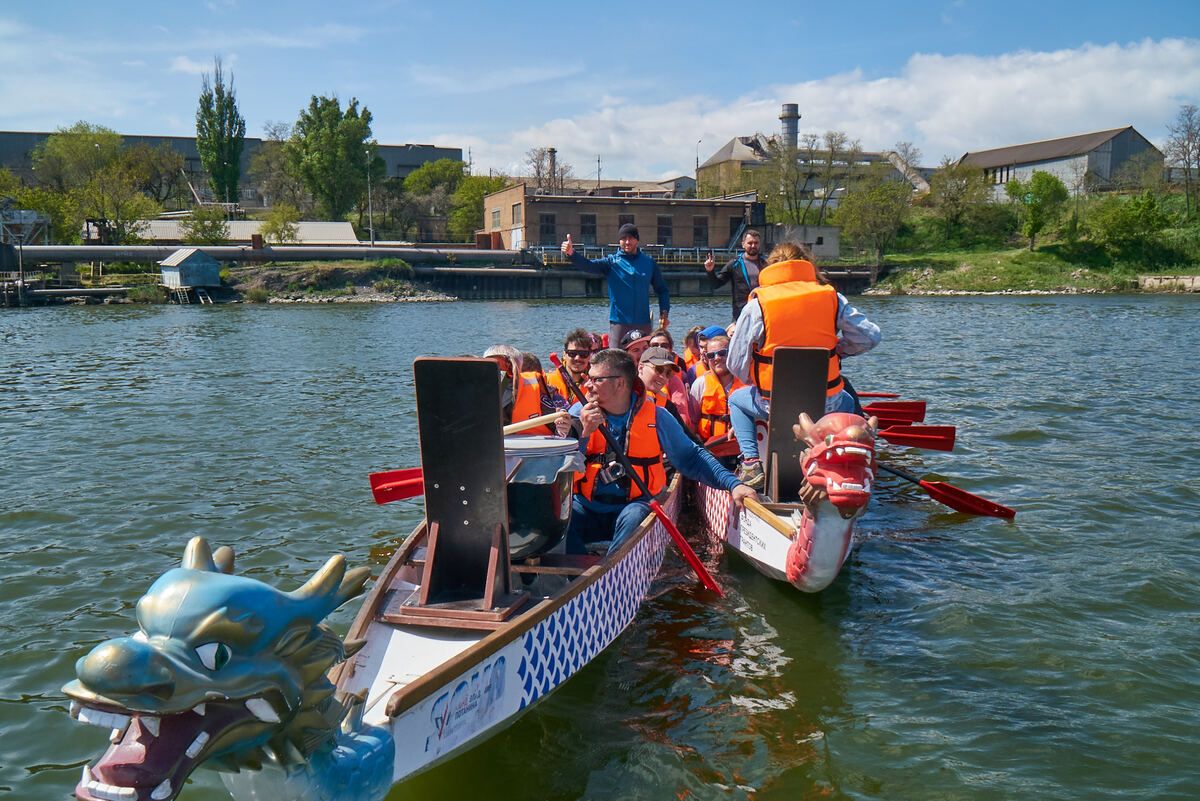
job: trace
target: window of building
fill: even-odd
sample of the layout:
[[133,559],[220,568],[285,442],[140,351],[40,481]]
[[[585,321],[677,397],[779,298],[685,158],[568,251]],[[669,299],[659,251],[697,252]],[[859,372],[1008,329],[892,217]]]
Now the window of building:
[[619,214],[618,217],[618,228],[626,224],[635,225],[635,219],[634,215],[630,214]]
[[500,208],[491,209],[491,226],[492,230],[496,230],[501,227]]
[[670,215],[657,215],[657,244],[664,246],[671,246],[673,243],[673,217]]
[[543,245],[553,245],[558,244],[556,229],[556,216],[552,213],[541,213],[539,216],[539,243]]
[[705,216],[697,216],[693,218],[693,247],[707,247],[709,244],[709,232],[708,225],[709,219]]
[[514,203],[512,206],[512,224],[516,226],[523,224],[523,207],[521,203]]
[[580,236],[581,242],[585,245],[593,245],[597,244],[597,223],[595,214],[580,214]]
[[823,236],[817,236],[814,244],[818,246],[822,245],[824,244],[823,240]]

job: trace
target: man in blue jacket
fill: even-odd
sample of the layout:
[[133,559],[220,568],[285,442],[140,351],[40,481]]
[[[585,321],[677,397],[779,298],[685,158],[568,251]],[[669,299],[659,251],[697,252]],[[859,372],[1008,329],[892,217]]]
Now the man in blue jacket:
[[575,254],[571,234],[562,245],[560,250],[568,256],[572,265],[580,270],[606,276],[610,301],[609,320],[610,324],[609,343],[615,347],[629,331],[637,329],[643,331],[652,331],[649,302],[649,291],[652,286],[657,293],[660,313],[658,328],[667,328],[669,321],[670,302],[668,288],[660,269],[653,258],[639,249],[639,232],[635,226],[627,223],[621,226],[618,233],[620,248],[617,252],[601,259],[591,260]]

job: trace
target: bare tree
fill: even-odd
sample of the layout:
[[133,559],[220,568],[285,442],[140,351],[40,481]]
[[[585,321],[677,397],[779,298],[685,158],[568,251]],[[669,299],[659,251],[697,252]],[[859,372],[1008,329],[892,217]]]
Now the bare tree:
[[536,189],[540,189],[553,193],[560,193],[564,191],[566,181],[573,177],[573,166],[557,158],[557,151],[552,155],[552,148],[542,148],[533,148],[526,152],[526,159],[525,163],[529,169],[529,175],[533,180]]
[[1174,121],[1168,125],[1169,137],[1166,144],[1166,155],[1168,159],[1181,167],[1183,171],[1186,215],[1189,219],[1192,214],[1192,199],[1195,173],[1200,172],[1200,109],[1191,103],[1182,105]]
[[824,151],[821,155],[821,161],[817,173],[820,197],[816,224],[821,225],[825,219],[830,201],[839,188],[843,188],[848,175],[847,151],[850,144],[849,137],[845,132],[829,130],[824,134],[823,143]]

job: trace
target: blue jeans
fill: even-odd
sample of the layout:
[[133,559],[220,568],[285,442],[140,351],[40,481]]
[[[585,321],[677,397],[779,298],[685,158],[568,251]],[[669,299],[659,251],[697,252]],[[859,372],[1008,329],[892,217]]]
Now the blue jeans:
[[[759,458],[755,421],[769,419],[770,404],[760,396],[755,387],[744,387],[735,391],[728,396],[728,403],[732,428],[741,449],[743,460],[753,460]],[[854,412],[854,398],[844,390],[835,395],[825,399],[825,412]]]
[[576,495],[572,499],[572,514],[566,537],[565,551],[569,554],[585,554],[587,543],[612,540],[608,552],[611,553],[617,549],[635,532],[639,525],[650,512],[649,503],[634,501],[614,511],[602,512],[586,509],[580,496]]

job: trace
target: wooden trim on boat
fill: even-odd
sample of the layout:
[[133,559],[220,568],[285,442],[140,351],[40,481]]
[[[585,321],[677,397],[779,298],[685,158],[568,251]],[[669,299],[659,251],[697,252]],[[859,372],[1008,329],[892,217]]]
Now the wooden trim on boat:
[[[510,624],[491,633],[432,670],[392,693],[387,702],[386,712],[389,717],[396,717],[426,698],[451,679],[504,647],[564,606],[607,572],[619,564],[640,541],[650,533],[658,520],[652,511],[633,535],[616,552],[602,562],[585,570],[578,578],[572,581],[556,595],[542,601],[512,620]],[[668,500],[679,492],[681,480],[678,475],[674,478],[667,495]]]
[[[746,508],[777,531],[790,539],[794,537],[795,532],[794,528],[783,521],[778,517],[775,510],[752,498],[745,498],[744,503]],[[781,511],[789,511],[795,507],[791,505],[781,504],[771,504]]]

